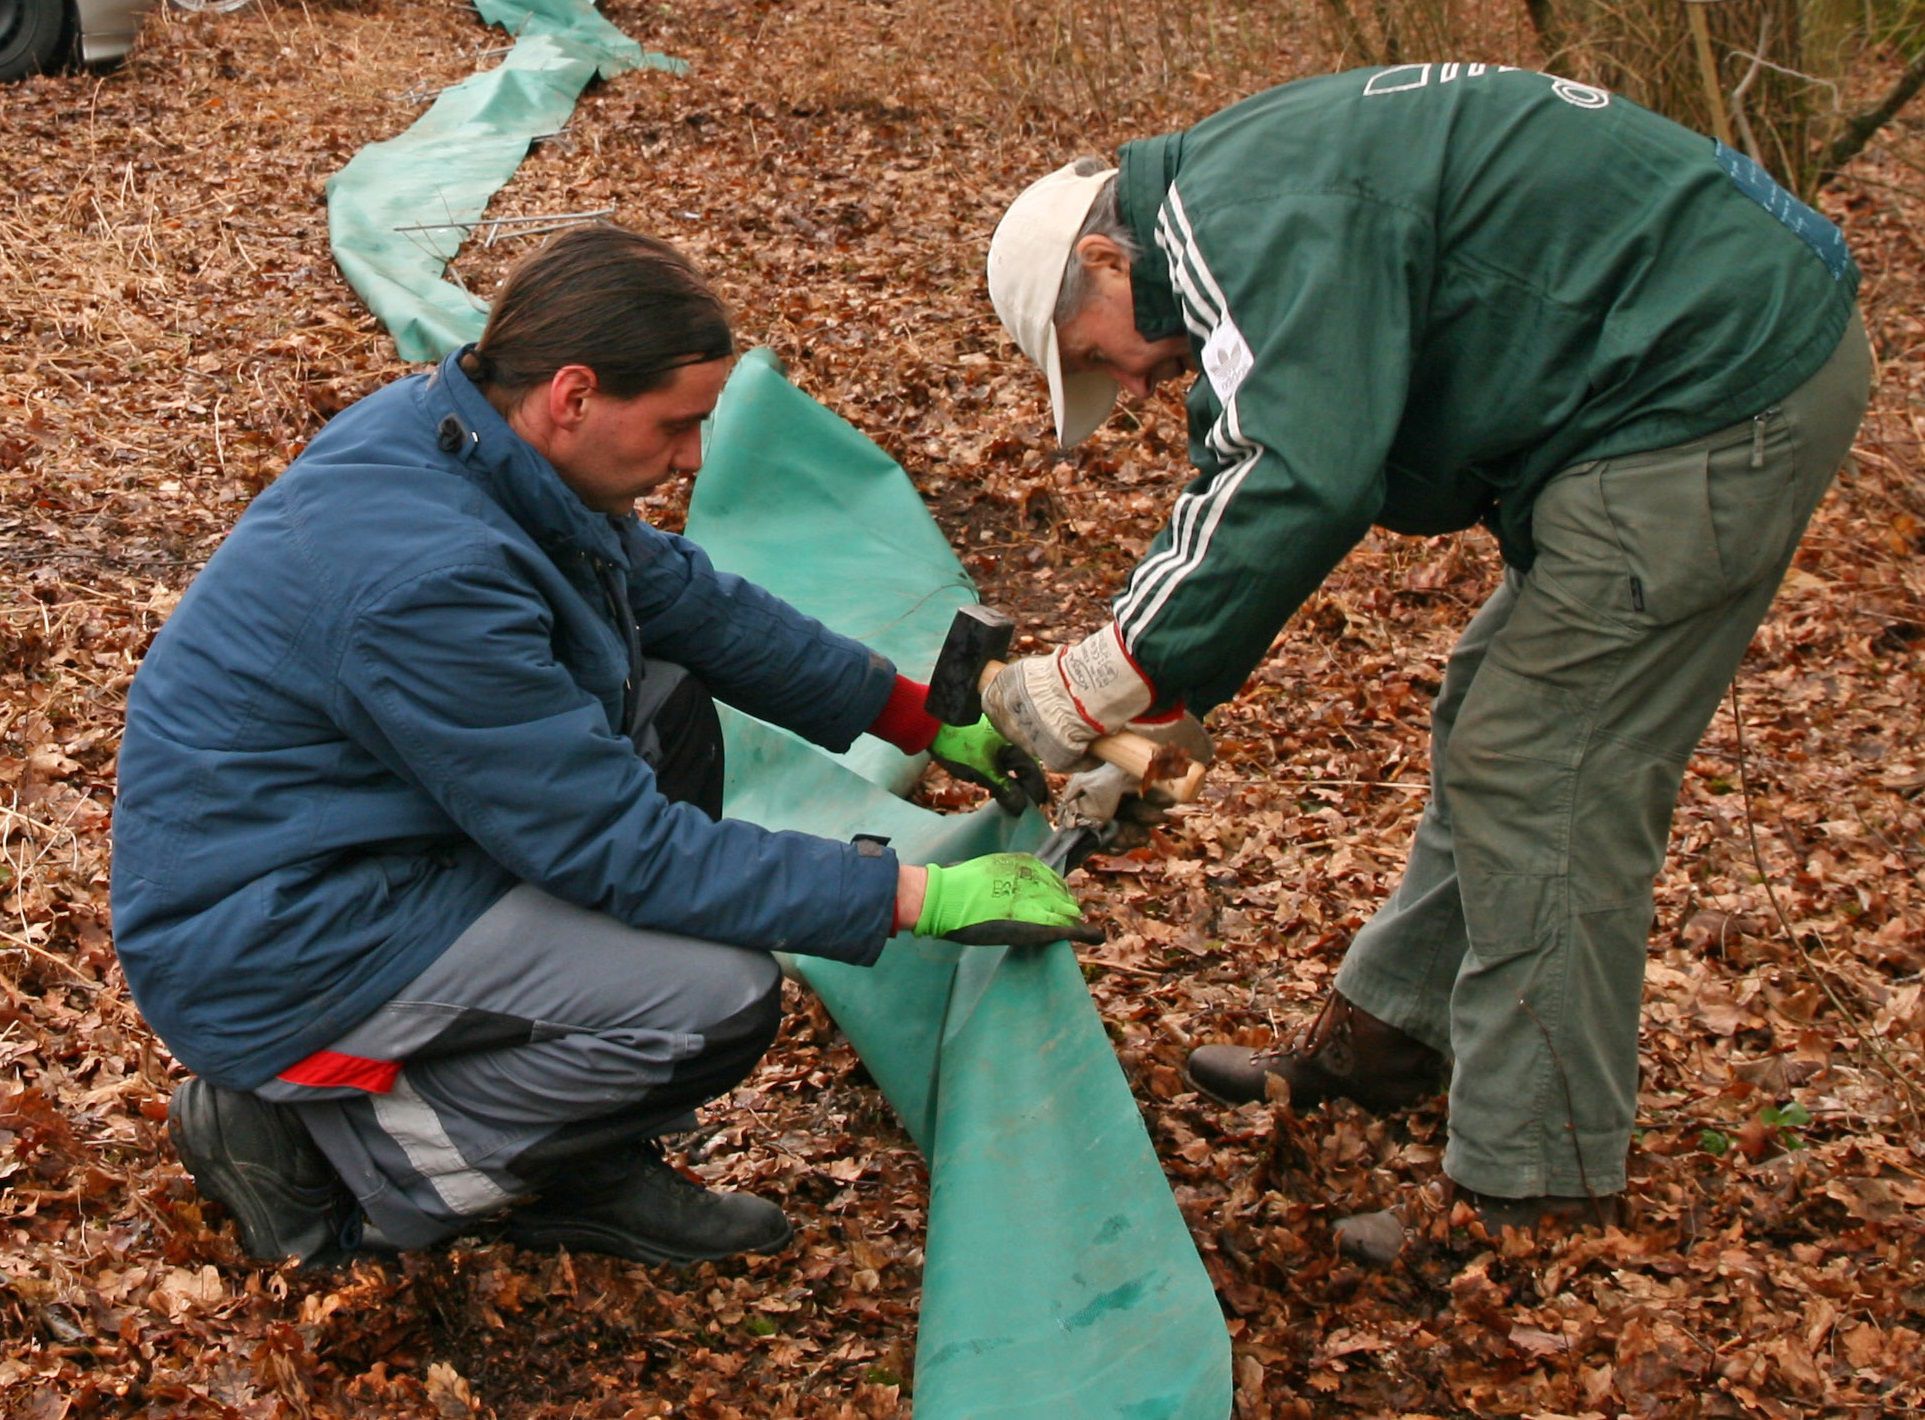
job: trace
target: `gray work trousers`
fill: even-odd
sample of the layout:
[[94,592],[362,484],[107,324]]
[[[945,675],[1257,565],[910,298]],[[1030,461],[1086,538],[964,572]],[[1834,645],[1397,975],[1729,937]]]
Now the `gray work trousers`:
[[[632,927],[521,884],[470,925],[436,961],[370,1017],[328,1047],[341,1056],[402,1066],[386,1090],[272,1080],[258,1092],[269,1101],[293,1108],[385,1240],[399,1247],[420,1247],[457,1234],[477,1219],[556,1184],[590,1185],[605,1173],[623,1173],[643,1140],[683,1123],[695,1105],[724,1093],[745,1078],[774,1039],[780,1020],[780,972],[769,953]],[[694,764],[693,780],[717,790],[711,812],[719,811],[719,736],[710,744],[713,704],[678,668],[651,663],[645,682],[652,709],[679,687],[694,689],[705,713],[669,727],[670,754]],[[657,725],[635,739],[653,763],[663,738]],[[665,789],[674,791],[674,766],[657,765]]]
[[1335,983],[1343,997],[1452,1058],[1445,1173],[1464,1187],[1499,1198],[1621,1191],[1638,1089],[1637,1037],[1653,892],[1683,774],[1787,568],[1804,527],[1847,453],[1866,406],[1870,364],[1863,324],[1856,316],[1831,360],[1798,390],[1751,420],[1675,447],[1585,463],[1561,473],[1538,494],[1532,519],[1537,558],[1528,572],[1510,570],[1454,648],[1432,722],[1432,789],[1400,884],[1353,941]]

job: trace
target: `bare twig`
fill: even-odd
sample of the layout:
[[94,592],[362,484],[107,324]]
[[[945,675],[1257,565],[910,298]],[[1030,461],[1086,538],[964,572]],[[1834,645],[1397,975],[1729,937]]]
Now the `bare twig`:
[[1764,162],[1764,156],[1751,125],[1745,103],[1747,94],[1765,67],[1760,56],[1766,47],[1769,33],[1770,14],[1767,10],[1760,19],[1760,31],[1757,46],[1758,53],[1750,56],[1752,62],[1742,79],[1733,88],[1731,95],[1731,106],[1743,137],[1743,150],[1756,162]]
[[1857,1040],[1870,1050],[1891,1080],[1900,1087],[1916,1126],[1920,1115],[1920,1090],[1857,1014],[1843,1000],[1828,978],[1835,973],[1817,962],[1793,928],[1777,894],[1771,875],[1767,872],[1757,838],[1737,682],[1730,687],[1730,701],[1737,748],[1736,754],[1747,834],[1753,862],[1769,902],[1785,936],[1832,1005],[1851,1028]]
[[469,231],[483,227],[497,228],[530,224],[596,220],[614,215],[615,207],[584,211],[448,221],[439,223],[409,224],[393,228],[397,233],[443,231],[454,229]]
[[1119,962],[1110,959],[1089,955],[1079,955],[1077,958],[1079,965],[1096,967],[1104,970],[1135,975],[1159,980],[1164,978],[1165,972]]
[[1526,998],[1520,994],[1518,998],[1518,1007],[1527,1014],[1539,1030],[1558,1076],[1566,1102],[1567,1116],[1580,1183],[1591,1206],[1595,1222],[1601,1227],[1608,1224],[1602,1202],[1589,1182],[1575,1112],[1575,1102],[1563,1061],[1545,1024]]
[[7,944],[0,947],[0,957],[11,951],[21,951],[39,958],[73,975],[76,979],[89,988],[98,989],[100,983],[89,977],[72,963],[11,932],[0,929],[0,940]]

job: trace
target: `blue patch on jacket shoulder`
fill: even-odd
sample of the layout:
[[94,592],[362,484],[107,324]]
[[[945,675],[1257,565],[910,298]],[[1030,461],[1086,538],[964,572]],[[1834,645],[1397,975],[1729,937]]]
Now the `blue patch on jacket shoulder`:
[[1714,154],[1719,165],[1746,196],[1750,197],[1812,248],[1836,280],[1843,281],[1855,267],[1842,235],[1834,224],[1784,189],[1756,161],[1714,139]]

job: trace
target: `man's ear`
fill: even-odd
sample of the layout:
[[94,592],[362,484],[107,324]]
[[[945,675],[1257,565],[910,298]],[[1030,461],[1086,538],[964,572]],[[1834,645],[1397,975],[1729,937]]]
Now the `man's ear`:
[[1079,239],[1074,248],[1079,260],[1085,268],[1092,271],[1109,270],[1128,275],[1130,264],[1126,253],[1112,238],[1096,233],[1090,233]]
[[552,424],[557,428],[571,431],[580,425],[584,417],[588,399],[598,391],[598,382],[593,369],[584,365],[566,365],[557,370],[550,380],[547,390],[547,413]]

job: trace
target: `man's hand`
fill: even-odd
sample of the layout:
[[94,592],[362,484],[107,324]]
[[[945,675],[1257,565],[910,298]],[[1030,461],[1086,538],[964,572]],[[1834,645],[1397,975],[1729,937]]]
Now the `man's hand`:
[[1049,790],[1042,769],[1032,757],[999,733],[986,715],[970,726],[942,726],[928,749],[932,758],[954,777],[985,787],[1004,811],[1019,816],[1028,803],[1045,804]]
[[918,936],[943,938],[967,945],[1037,946],[1064,939],[1094,944],[1103,941],[1102,929],[1083,922],[1080,906],[1056,873],[1028,853],[999,853],[948,866],[928,865],[921,906],[913,928]]
[[1047,655],[1026,658],[1007,664],[981,692],[986,716],[1001,734],[1052,770],[1067,772],[1093,768],[1096,761],[1085,751],[1094,740],[1117,729],[1150,706],[1155,696],[1150,683],[1125,651],[1114,623],[1073,645]]

